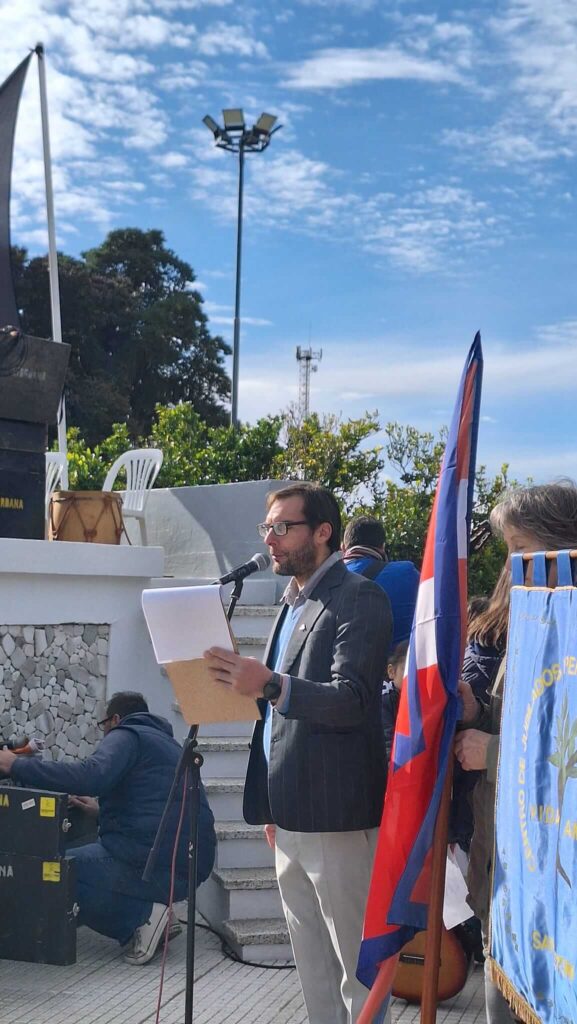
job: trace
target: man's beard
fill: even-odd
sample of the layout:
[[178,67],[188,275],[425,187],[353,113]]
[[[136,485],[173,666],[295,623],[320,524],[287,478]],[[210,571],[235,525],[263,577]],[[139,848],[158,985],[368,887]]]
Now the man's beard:
[[273,570],[276,574],[286,576],[296,576],[300,578],[309,578],[317,568],[316,561],[316,550],[311,538],[300,550],[292,552],[284,559],[282,563],[273,563]]

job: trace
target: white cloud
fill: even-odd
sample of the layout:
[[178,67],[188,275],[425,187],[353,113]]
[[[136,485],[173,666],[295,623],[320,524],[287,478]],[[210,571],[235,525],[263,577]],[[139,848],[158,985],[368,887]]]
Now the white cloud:
[[169,92],[178,91],[187,91],[197,87],[205,80],[208,74],[208,63],[201,61],[190,61],[185,63],[181,62],[171,62],[169,66],[165,69],[158,81],[160,88]]
[[[315,380],[319,408],[325,412],[342,408],[342,401],[353,401],[370,410],[380,407],[382,420],[399,418],[404,422],[413,422],[415,414],[433,416],[439,425],[447,421],[466,352],[466,343],[448,345],[433,337],[424,341],[409,337],[385,335],[368,340],[354,336],[338,343],[329,338],[316,338],[315,345],[323,349],[323,360]],[[533,400],[538,398],[541,409],[555,395],[571,398],[577,373],[577,319],[535,329],[533,340],[519,350],[503,343],[484,342],[483,418],[487,428],[506,419],[507,403],[520,402],[528,410]],[[243,394],[246,374],[253,396],[261,389],[264,399],[268,385],[270,412],[282,406],[286,383],[292,373],[296,384],[297,372],[293,357],[294,348],[283,338],[284,361],[273,368],[264,361],[253,358],[245,361],[242,382]],[[375,351],[387,354],[385,359],[375,366]],[[355,354],[354,361],[349,357],[352,350]]]
[[378,0],[296,0],[301,6],[331,8],[332,9],[337,6],[350,8],[353,13],[366,12],[374,8]]
[[574,136],[577,131],[577,78],[575,74],[577,47],[577,9],[573,0],[547,0],[546,4],[538,0],[510,0],[503,15],[492,20],[492,28],[504,46],[515,73],[515,87],[528,108],[538,113],[548,126],[563,136]]
[[171,12],[175,10],[188,11],[188,12],[208,7],[224,8],[233,4],[235,0],[155,0],[155,4],[157,8],[164,11]]
[[[428,188],[414,188],[409,184],[403,194],[377,193],[368,197],[350,191],[338,192],[339,176],[326,162],[312,160],[299,150],[289,149],[273,156],[272,152],[251,159],[244,196],[246,220],[260,230],[272,225],[341,241],[345,239],[414,273],[453,272],[468,252],[492,248],[502,244],[509,228],[503,214],[497,215],[487,202],[456,183],[439,184]],[[237,214],[237,172],[229,154],[212,149],[202,152],[203,162],[192,169],[194,199],[208,206],[219,219],[232,222]]]
[[364,82],[379,80],[414,80],[435,83],[463,83],[460,72],[443,62],[415,56],[394,46],[361,49],[345,48],[332,48],[319,51],[313,56],[300,63],[288,67],[288,73],[283,85],[288,88],[317,90],[341,88]]
[[243,57],[251,57],[266,58],[268,54],[266,46],[260,41],[252,37],[242,25],[217,22],[212,25],[199,36],[197,42],[197,51],[204,56],[212,56],[223,53],[229,54],[233,53]]
[[189,157],[182,153],[174,151],[169,151],[165,153],[157,154],[154,158],[155,162],[167,169],[180,169],[186,167],[189,162]]
[[569,319],[553,324],[540,326],[536,330],[536,334],[538,339],[554,347],[556,346],[569,347],[574,346],[577,350],[577,318],[575,319]]
[[[210,301],[204,301],[204,311],[209,317],[212,324],[228,326],[233,326],[234,320],[232,307],[215,303]],[[273,322],[268,319],[246,315],[241,312],[241,321],[243,325],[247,325],[259,327],[269,327],[273,326]],[[195,281],[194,287],[198,287]]]
[[524,172],[532,172],[535,167],[562,157],[571,157],[574,151],[565,141],[546,139],[542,130],[527,125],[525,130],[521,130],[520,126],[511,121],[503,121],[481,129],[454,129],[442,131],[442,142],[463,151],[468,152],[477,164],[490,164],[496,167],[511,169]]
[[485,201],[478,199],[467,189],[449,183],[419,190],[408,190],[402,197],[384,195],[364,205],[363,244],[370,251],[387,257],[400,266],[416,272],[453,272],[469,251],[492,248],[502,243],[507,227],[502,216],[497,217]]

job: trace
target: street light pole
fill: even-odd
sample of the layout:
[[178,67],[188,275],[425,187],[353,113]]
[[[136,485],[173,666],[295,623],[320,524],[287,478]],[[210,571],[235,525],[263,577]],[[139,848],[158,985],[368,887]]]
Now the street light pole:
[[209,115],[204,116],[203,121],[212,133],[218,147],[238,154],[239,164],[236,259],[235,302],[234,308],[231,404],[231,426],[236,429],[239,425],[238,412],[238,398],[240,331],[241,266],[244,176],[245,153],[262,152],[268,147],[272,136],[282,125],[276,125],[277,117],[263,112],[251,129],[247,129],[244,120],[243,110],[237,108],[223,110],[224,129]]
[[231,408],[231,426],[236,429],[238,425],[238,389],[239,367],[240,333],[240,310],[241,276],[242,235],[244,175],[244,142],[242,137],[239,142],[239,168],[238,191],[237,233],[236,264],[235,303],[234,309],[232,373]]

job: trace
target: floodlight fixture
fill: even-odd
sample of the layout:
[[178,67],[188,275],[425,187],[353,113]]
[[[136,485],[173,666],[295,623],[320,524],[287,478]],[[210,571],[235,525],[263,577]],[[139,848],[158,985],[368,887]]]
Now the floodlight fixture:
[[238,387],[240,324],[240,300],[244,171],[245,153],[261,153],[269,146],[272,135],[282,126],[277,124],[277,116],[263,112],[252,128],[247,129],[242,108],[229,108],[222,111],[224,126],[223,128],[209,115],[204,116],[203,121],[212,133],[217,147],[238,155],[239,161],[237,230],[235,296],[233,337],[232,385],[231,392],[231,425],[238,428]]
[[255,123],[253,130],[258,133],[270,136],[275,125],[278,119],[275,115],[271,115],[267,113],[263,112]]
[[240,108],[235,108],[231,109],[222,109],[224,125],[226,131],[244,131],[245,125],[243,110]]
[[213,134],[216,140],[218,140],[222,134],[220,127],[214,119],[210,115],[207,115],[203,118],[203,122],[209,129]]

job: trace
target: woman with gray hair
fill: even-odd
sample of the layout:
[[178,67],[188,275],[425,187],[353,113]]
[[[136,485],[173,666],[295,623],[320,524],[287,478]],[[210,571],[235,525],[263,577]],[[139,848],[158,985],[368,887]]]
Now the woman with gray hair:
[[[504,657],[485,705],[476,698],[468,683],[460,682],[464,714],[455,745],[456,756],[464,770],[481,770],[481,775],[473,793],[474,832],[471,844],[468,874],[469,902],[482,924],[484,937],[486,942],[490,907],[490,882],[494,841],[496,781],[505,663]],[[549,484],[513,488],[505,492],[490,514],[492,531],[504,540],[509,554],[527,552],[577,549],[577,486],[569,479]],[[516,1018],[498,989],[486,974],[485,987],[487,1024],[506,1024]],[[502,592],[503,612],[507,613],[511,591],[507,588]]]

